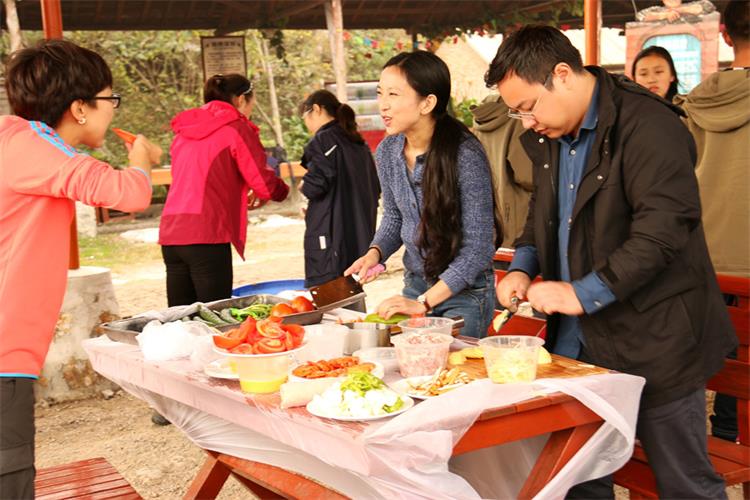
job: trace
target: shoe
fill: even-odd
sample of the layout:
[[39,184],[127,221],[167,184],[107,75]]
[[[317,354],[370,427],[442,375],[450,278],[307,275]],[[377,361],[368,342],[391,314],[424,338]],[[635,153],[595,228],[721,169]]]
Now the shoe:
[[170,425],[172,423],[156,411],[153,411],[151,418],[152,422],[157,425],[162,426]]

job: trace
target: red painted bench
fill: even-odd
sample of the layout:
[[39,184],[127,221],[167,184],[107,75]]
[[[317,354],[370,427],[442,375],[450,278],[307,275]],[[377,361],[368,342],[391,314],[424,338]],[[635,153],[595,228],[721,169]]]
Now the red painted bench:
[[[718,275],[719,285],[723,293],[738,296],[738,304],[728,308],[739,342],[737,360],[726,359],[723,369],[709,381],[707,388],[737,398],[738,443],[732,443],[708,435],[708,451],[715,469],[723,478],[728,486],[739,484],[743,484],[743,498],[750,498],[750,310],[750,279]],[[615,473],[615,483],[629,489],[631,499],[644,498],[658,498],[655,480],[644,452],[640,446],[636,446],[631,460],[619,471]]]
[[37,500],[51,500],[74,499],[100,500],[114,498],[128,500],[133,500],[142,498],[120,473],[104,458],[100,457],[43,469],[37,471],[35,482],[35,495]]

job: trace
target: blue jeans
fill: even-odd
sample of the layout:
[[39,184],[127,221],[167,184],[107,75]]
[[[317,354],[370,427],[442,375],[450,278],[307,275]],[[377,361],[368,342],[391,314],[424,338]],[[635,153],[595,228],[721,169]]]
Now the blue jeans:
[[[494,275],[492,269],[487,269],[479,274],[471,287],[465,289],[434,307],[430,315],[451,318],[461,316],[466,322],[461,332],[462,335],[478,338],[484,338],[487,334],[487,330],[493,318],[495,305],[495,298]],[[413,299],[427,291],[430,287],[423,278],[409,271],[405,271],[403,296]]]

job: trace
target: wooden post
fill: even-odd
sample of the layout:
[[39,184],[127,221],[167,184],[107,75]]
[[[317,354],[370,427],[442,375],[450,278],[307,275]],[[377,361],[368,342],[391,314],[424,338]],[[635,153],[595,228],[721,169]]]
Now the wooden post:
[[325,5],[325,9],[326,21],[331,48],[332,58],[336,82],[336,94],[339,101],[343,103],[347,102],[346,76],[347,70],[343,39],[343,21],[342,0],[326,0]]
[[41,4],[43,28],[45,39],[61,39],[63,35],[62,17],[60,0],[42,0]]
[[599,46],[601,22],[601,2],[598,0],[584,0],[584,18],[585,40],[585,65],[599,65]]
[[[45,39],[61,39],[63,35],[62,17],[60,0],[42,0],[41,4],[43,28]],[[75,213],[74,213],[70,228],[69,268],[70,269],[76,269],[80,268],[78,241],[77,223]]]
[[6,23],[10,39],[10,51],[11,53],[23,47],[24,44],[19,22],[16,5],[16,0],[4,0],[4,4],[6,13]]

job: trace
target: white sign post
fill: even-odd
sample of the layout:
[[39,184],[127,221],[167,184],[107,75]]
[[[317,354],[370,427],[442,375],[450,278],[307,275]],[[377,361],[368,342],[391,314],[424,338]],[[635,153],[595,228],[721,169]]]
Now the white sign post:
[[247,65],[245,47],[244,36],[222,36],[218,37],[201,37],[202,61],[204,81],[217,74],[227,74],[236,73],[241,75],[247,77]]

